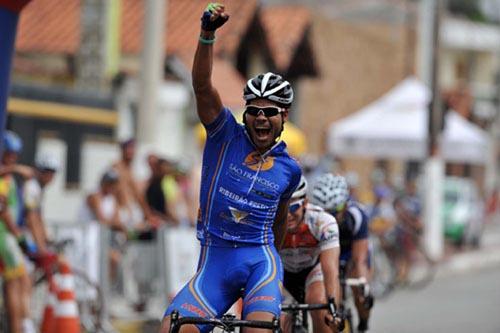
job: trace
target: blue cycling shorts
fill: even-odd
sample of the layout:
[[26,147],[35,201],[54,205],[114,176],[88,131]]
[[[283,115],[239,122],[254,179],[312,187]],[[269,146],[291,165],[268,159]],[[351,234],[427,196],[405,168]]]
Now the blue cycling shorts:
[[[282,297],[281,292],[283,273],[281,261],[276,249],[271,245],[264,245],[260,246],[226,247],[203,246],[199,261],[198,270],[194,277],[190,280],[176,296],[165,312],[164,316],[170,315],[174,310],[178,310],[181,316],[192,316],[208,318],[213,317],[219,318],[241,297],[243,301],[243,310],[242,317],[244,318],[250,313],[258,311],[269,312],[276,316],[280,315]],[[209,332],[212,328],[206,325],[199,325],[200,332]]]

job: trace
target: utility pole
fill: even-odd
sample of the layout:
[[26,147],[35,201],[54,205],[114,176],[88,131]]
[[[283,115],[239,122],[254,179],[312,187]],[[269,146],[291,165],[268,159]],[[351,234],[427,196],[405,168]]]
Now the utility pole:
[[156,120],[158,111],[158,91],[163,79],[164,53],[165,48],[164,38],[166,22],[166,0],[144,0],[145,8],[142,64],[141,68],[140,97],[138,120],[138,139],[140,146],[153,145],[155,142],[155,135],[158,129]]
[[436,260],[442,258],[444,247],[443,222],[441,217],[443,198],[444,163],[439,148],[439,142],[442,125],[442,109],[440,103],[440,97],[438,85],[439,34],[441,8],[443,4],[443,0],[421,0],[420,7],[420,22],[419,26],[420,42],[419,70],[421,79],[431,91],[431,100],[429,104],[428,123],[428,154],[424,168],[424,210],[423,214],[424,226],[424,245],[430,257]]
[[85,90],[99,90],[104,88],[105,54],[106,12],[106,2],[102,0],[87,0],[82,1],[81,22],[81,42],[77,60],[78,64],[77,83],[78,87]]
[[412,0],[406,0],[405,3],[405,33],[404,44],[404,53],[403,74],[405,78],[415,74],[415,36],[414,30],[415,26],[415,12],[414,8],[411,4]]
[[495,189],[497,189],[500,185],[500,178],[498,174],[499,164],[498,165],[499,151],[500,129],[500,50],[498,50],[498,63],[495,84],[496,84],[495,99],[494,97],[496,109],[489,128],[489,148],[485,172],[485,179],[484,183],[485,187],[485,192],[487,196],[491,195]]

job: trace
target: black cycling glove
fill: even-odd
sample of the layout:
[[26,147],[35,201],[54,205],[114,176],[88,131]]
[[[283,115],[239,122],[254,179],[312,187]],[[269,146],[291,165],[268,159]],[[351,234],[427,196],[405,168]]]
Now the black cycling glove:
[[211,18],[212,14],[216,11],[216,8],[221,5],[218,3],[209,3],[203,14],[201,18],[201,28],[206,31],[214,31],[219,28],[224,24],[226,23],[229,18],[230,17],[226,14],[225,16],[219,16],[214,20],[212,22]]

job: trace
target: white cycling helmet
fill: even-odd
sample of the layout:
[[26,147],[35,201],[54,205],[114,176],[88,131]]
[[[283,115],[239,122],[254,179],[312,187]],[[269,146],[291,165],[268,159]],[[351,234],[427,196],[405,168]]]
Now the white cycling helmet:
[[293,101],[294,93],[293,95],[293,90],[289,82],[285,80],[279,75],[269,72],[264,74],[260,74],[253,78],[247,81],[243,94],[244,100],[248,103],[253,100],[261,98],[270,100],[283,107],[290,107]]
[[36,159],[35,166],[38,170],[43,171],[48,171],[57,172],[60,168],[60,164],[58,159],[51,155],[46,154],[48,155],[41,155]]
[[312,195],[312,202],[317,205],[328,211],[336,210],[337,209],[346,203],[349,197],[349,190],[347,182],[345,178],[339,175],[335,175],[328,173],[319,177],[313,188]]
[[296,189],[294,193],[292,194],[291,199],[301,199],[306,197],[307,191],[307,182],[305,177],[303,176],[302,175],[299,184]]

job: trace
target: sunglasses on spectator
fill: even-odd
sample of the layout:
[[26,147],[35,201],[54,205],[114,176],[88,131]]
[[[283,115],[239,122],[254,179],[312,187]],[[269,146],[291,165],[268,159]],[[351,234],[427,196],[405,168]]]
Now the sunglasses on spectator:
[[276,106],[270,106],[262,107],[253,105],[249,105],[245,107],[245,112],[252,116],[256,117],[260,115],[262,113],[266,118],[275,116],[284,111],[284,109]]
[[289,207],[289,212],[293,214],[293,213],[297,212],[298,209],[303,206],[304,199],[302,199],[297,201],[296,201],[290,204]]

